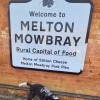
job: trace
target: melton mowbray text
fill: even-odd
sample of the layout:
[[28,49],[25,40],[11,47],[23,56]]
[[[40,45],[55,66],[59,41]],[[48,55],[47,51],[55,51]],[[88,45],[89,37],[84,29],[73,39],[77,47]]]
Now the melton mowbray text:
[[[45,22],[39,21],[41,22],[35,21],[30,21],[32,22],[28,21],[21,21],[20,23],[21,31],[23,31],[24,32],[25,30],[25,34],[17,33],[15,33],[15,43],[24,43],[31,44],[29,43],[38,44],[52,45],[56,45],[65,46],[65,45],[72,46],[77,46],[79,41],[80,41],[81,37],[76,37],[75,35],[70,37],[71,36],[67,36],[67,33],[74,34],[74,22],[70,23],[66,22],[62,23],[63,22]],[[31,35],[30,33],[31,31]],[[63,33],[63,37],[62,35]]]

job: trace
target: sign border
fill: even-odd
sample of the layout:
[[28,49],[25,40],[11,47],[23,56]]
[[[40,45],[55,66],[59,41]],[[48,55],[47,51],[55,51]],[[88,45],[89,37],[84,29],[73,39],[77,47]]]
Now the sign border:
[[[12,48],[11,50],[12,46],[11,35],[11,30],[10,17],[10,4],[13,3],[26,3],[31,1],[33,0],[10,0],[8,4],[8,18],[9,32],[9,37],[10,51],[10,62],[12,67],[16,69],[20,69],[27,70],[25,69],[30,70],[40,71],[53,72],[62,73],[69,74],[73,74],[78,75],[82,73],[84,71],[80,69],[80,72],[79,73],[71,72],[66,72],[53,70],[49,70],[45,69],[47,70],[43,69],[29,68],[21,67],[13,66],[12,61],[13,60],[12,57]],[[92,14],[94,6],[92,1],[90,0],[65,0],[66,2],[73,3],[89,3],[91,6],[90,14],[89,19],[87,30],[85,43],[88,43],[88,41],[90,29],[91,22],[92,18]]]

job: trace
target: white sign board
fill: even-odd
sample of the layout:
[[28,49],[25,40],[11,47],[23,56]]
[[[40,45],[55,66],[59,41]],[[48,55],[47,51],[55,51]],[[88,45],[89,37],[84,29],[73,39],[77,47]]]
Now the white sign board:
[[35,69],[52,71],[65,72],[75,73],[79,73],[83,71],[84,64],[86,52],[90,25],[92,10],[93,6],[91,1],[89,0],[18,0],[11,0],[9,4],[9,22],[10,28],[11,48],[11,62],[13,67],[16,68],[22,68]]

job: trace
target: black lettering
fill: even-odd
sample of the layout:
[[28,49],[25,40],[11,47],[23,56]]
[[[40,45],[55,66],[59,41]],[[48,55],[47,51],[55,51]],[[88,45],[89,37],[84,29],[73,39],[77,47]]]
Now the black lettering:
[[62,37],[60,36],[56,36],[55,39],[55,44],[56,46],[58,42],[59,45],[61,45]]
[[32,41],[32,36],[29,34],[28,33],[25,37],[25,42],[27,43],[31,43]]
[[43,26],[43,25],[41,21],[40,24],[40,31],[47,31],[41,27]]
[[35,14],[35,12],[31,11],[29,11],[30,16],[34,16]]
[[[61,32],[63,28],[63,24],[61,22],[57,22],[56,24],[55,22],[54,28],[56,32]],[[57,29],[58,24],[59,26]]]
[[34,28],[37,27],[36,23],[37,25],[37,21],[32,21],[32,31],[37,31],[39,30]]
[[17,42],[17,40],[21,40],[21,43],[23,43],[23,34],[20,34],[18,37],[18,34],[15,34],[15,42]]
[[71,27],[67,21],[65,24],[65,32],[69,31],[66,29],[69,29],[72,34],[74,29],[74,24],[73,22]]
[[65,41],[63,45],[69,44],[70,47],[71,45],[70,37],[66,37]]
[[75,42],[75,46],[77,46],[77,44],[81,37],[78,37],[78,39],[75,38],[77,37],[73,37],[73,38]]
[[49,24],[48,30],[50,33],[51,29],[51,24],[53,24],[53,22],[47,22],[47,24]]
[[25,24],[22,20],[21,22],[21,30],[23,30],[23,26],[25,28],[26,27],[29,32],[29,22],[28,20]]
[[46,44],[50,45],[51,44],[53,43],[53,37],[48,35],[46,37]]
[[36,38],[36,35],[34,35],[34,39],[36,44],[40,43],[41,45],[43,43],[44,35],[40,36],[39,34]]

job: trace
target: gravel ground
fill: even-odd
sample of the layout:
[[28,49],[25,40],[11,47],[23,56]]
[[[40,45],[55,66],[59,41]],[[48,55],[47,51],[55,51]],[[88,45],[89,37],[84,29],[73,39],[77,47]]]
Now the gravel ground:
[[24,97],[19,97],[11,95],[6,95],[0,94],[0,100],[26,100],[26,98]]
[[[0,94],[0,100],[27,100],[27,98],[25,97],[12,95],[11,94],[7,95],[4,94]],[[38,100],[37,96],[36,98],[35,96],[34,100]]]

